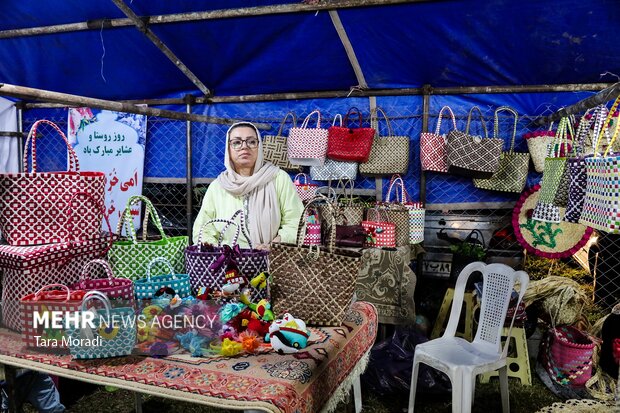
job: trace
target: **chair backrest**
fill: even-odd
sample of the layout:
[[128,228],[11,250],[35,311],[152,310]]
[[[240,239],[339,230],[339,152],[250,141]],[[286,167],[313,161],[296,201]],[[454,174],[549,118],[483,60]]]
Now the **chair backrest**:
[[[454,336],[460,316],[465,288],[468,279],[473,272],[480,271],[483,275],[483,288],[478,328],[473,342],[489,351],[501,352],[501,337],[512,292],[516,281],[520,281],[520,290],[517,307],[520,303],[529,283],[529,276],[523,271],[517,271],[506,265],[497,263],[488,265],[481,262],[475,262],[466,266],[460,273],[456,283],[454,298],[449,321],[444,336]],[[515,310],[510,325],[511,330],[516,314]],[[508,349],[508,340],[503,350],[504,356]]]

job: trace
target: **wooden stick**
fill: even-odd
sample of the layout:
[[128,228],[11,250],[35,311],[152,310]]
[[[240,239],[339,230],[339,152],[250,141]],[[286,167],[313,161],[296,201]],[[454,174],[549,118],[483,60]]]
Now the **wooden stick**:
[[[315,4],[295,3],[243,8],[214,10],[210,11],[179,13],[166,15],[146,16],[139,18],[146,24],[150,25],[222,19],[240,17],[287,14],[292,13],[313,12],[323,10],[333,10],[362,7],[383,6],[399,4],[428,2],[434,0],[324,0]],[[47,26],[0,31],[0,38],[8,38],[90,30],[99,30],[103,28],[125,27],[134,25],[133,21],[127,17],[117,19],[100,19],[83,22]]]

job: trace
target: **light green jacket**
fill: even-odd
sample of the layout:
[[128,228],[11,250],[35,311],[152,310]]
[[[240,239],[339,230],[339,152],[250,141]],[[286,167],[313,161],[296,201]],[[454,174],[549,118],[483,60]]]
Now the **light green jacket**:
[[[281,242],[295,244],[299,220],[303,211],[303,204],[298,195],[290,176],[284,171],[280,170],[275,178],[274,183],[280,210],[281,220],[278,234],[281,238]],[[204,197],[200,211],[194,223],[193,230],[193,240],[196,244],[202,224],[214,218],[229,219],[237,210],[244,209],[243,196],[234,196],[222,188],[218,182],[214,181],[209,186]],[[225,225],[221,223],[205,226],[202,237],[202,242],[217,244],[221,231]],[[236,229],[233,227],[225,232],[223,244],[231,244]],[[241,248],[247,248],[248,244],[244,236],[240,234],[238,242]]]

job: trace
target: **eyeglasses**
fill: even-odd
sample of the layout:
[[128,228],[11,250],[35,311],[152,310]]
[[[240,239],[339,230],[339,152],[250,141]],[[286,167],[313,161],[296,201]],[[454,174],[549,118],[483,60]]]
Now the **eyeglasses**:
[[239,139],[231,140],[230,143],[231,148],[235,150],[241,150],[241,147],[242,149],[244,143],[246,144],[247,148],[252,149],[254,149],[258,147],[259,142],[257,138],[249,138],[251,139],[243,140]]

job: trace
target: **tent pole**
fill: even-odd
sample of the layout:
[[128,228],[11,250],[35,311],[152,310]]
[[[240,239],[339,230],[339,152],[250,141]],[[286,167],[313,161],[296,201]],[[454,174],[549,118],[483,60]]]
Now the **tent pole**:
[[148,26],[148,25],[137,16],[130,7],[125,4],[122,0],[111,0],[135,25],[171,62],[176,65],[181,72],[206,96],[212,95],[210,91],[204,84],[172,51]]
[[563,108],[548,116],[541,117],[532,122],[535,125],[542,126],[549,123],[557,121],[564,117],[586,111],[586,110],[607,102],[620,96],[620,82],[618,82],[593,95],[567,107]]
[[[423,95],[422,88],[404,88],[402,89],[355,89],[344,91],[328,91],[284,93],[231,96],[215,96],[207,98],[197,97],[195,103],[200,104],[259,102],[286,100],[323,99],[354,97]],[[598,91],[613,85],[612,83],[592,83],[586,84],[538,85],[504,86],[491,87],[487,86],[474,86],[454,88],[432,88],[429,94],[440,95],[481,94],[506,93],[536,93],[559,92],[592,91]],[[155,99],[125,100],[121,102],[132,104],[165,105],[184,105],[183,98],[168,98],[166,99]],[[26,103],[26,108],[46,108],[63,106],[37,103]]]
[[[192,122],[188,119],[186,122],[186,207],[187,229],[187,234],[190,240],[192,239],[192,232],[193,224],[192,226],[193,208],[193,189],[192,185],[193,177],[192,171],[193,167],[192,156]],[[192,105],[194,97],[191,95],[186,95],[186,112],[190,115],[192,112]]]
[[[133,113],[178,120],[189,120],[208,123],[230,125],[237,121],[235,120],[208,116],[196,114],[190,114],[168,110],[139,106],[129,103],[118,102],[80,96],[44,90],[13,85],[4,83],[0,83],[0,96],[10,96],[22,99],[31,99],[59,103],[63,106],[88,107],[129,113]],[[271,129],[271,125],[265,124],[255,124],[260,129]],[[24,108],[29,108],[33,107],[26,104]]]
[[[178,13],[165,15],[145,16],[140,17],[140,20],[149,25],[222,19],[240,17],[245,17],[322,11],[362,7],[385,6],[400,4],[429,2],[437,0],[324,0],[314,4],[296,3],[264,6],[196,12]],[[8,38],[80,31],[133,26],[134,22],[129,18],[109,19],[105,18],[82,22],[0,31],[0,38]]]

